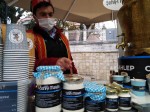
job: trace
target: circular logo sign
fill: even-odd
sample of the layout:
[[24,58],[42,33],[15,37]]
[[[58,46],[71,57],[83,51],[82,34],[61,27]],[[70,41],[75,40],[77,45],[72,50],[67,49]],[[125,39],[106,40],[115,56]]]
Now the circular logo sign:
[[33,43],[31,39],[29,38],[27,38],[28,45],[28,49],[31,50],[33,47]]
[[16,29],[14,29],[10,31],[9,36],[9,40],[13,43],[17,43],[18,44],[22,42],[23,40],[23,34],[20,30]]
[[124,0],[103,0],[103,4],[107,9],[114,10],[119,10],[122,6],[122,1]]

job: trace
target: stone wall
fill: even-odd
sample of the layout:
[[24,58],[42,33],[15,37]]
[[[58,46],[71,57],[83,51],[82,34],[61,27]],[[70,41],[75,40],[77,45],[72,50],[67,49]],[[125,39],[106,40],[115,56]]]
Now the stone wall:
[[110,70],[115,70],[117,73],[118,69],[118,64],[117,60],[118,56],[118,50],[115,48],[116,44],[117,43],[96,43],[98,44],[93,44],[75,45],[71,45],[71,50],[74,61],[75,64],[78,70],[78,73],[83,76],[90,79],[98,81],[100,80],[104,81],[108,81],[109,80]]

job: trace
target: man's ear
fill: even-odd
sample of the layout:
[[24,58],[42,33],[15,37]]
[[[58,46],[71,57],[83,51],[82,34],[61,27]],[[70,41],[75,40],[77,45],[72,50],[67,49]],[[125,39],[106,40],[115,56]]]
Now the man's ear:
[[33,17],[36,23],[39,25],[39,22],[37,17],[33,14]]

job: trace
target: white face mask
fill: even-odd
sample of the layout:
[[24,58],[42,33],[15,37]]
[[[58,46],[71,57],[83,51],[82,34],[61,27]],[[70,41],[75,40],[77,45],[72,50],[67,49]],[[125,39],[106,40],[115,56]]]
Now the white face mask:
[[41,19],[38,19],[39,25],[40,26],[48,30],[50,30],[54,27],[55,23],[55,19],[53,18],[45,18]]

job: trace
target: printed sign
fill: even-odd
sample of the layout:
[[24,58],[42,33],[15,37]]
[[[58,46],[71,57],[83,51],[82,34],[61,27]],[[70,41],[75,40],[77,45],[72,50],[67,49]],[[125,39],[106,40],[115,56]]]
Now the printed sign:
[[6,83],[8,82],[4,83],[6,82],[0,82],[0,112],[17,112],[17,83],[15,82]]
[[103,4],[107,9],[114,10],[119,10],[122,6],[122,1],[124,0],[103,0]]
[[122,72],[127,72],[131,78],[132,80],[133,76],[135,78],[144,79],[146,78],[146,74],[149,74],[150,70],[150,56],[131,56],[127,57],[120,57],[118,60],[119,67],[118,65],[119,70],[119,74]]

